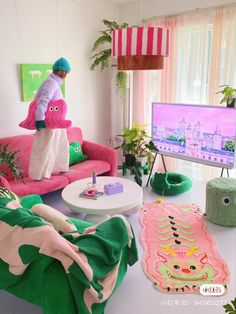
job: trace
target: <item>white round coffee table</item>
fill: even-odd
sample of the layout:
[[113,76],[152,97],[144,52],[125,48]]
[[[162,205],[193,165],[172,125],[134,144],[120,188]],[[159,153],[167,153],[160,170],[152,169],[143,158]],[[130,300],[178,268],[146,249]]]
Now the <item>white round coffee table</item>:
[[117,182],[122,183],[124,191],[120,193],[109,195],[105,194],[96,200],[91,199],[83,198],[78,195],[87,188],[87,184],[91,182],[91,178],[87,178],[76,181],[70,184],[62,190],[62,198],[65,203],[73,212],[86,214],[86,220],[91,222],[96,223],[112,215],[120,213],[125,213],[127,214],[132,212],[139,207],[142,203],[143,195],[143,191],[141,187],[134,182],[130,180],[118,177],[105,176],[97,177],[97,184],[100,186],[99,191],[104,192],[104,184],[107,184]]

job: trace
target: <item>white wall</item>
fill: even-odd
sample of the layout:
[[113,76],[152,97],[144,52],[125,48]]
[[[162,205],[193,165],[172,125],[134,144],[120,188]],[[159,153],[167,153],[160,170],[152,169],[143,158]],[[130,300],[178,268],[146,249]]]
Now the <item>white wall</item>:
[[117,20],[118,8],[116,4],[104,2],[99,0],[0,0],[0,73],[1,77],[0,92],[0,137],[10,136],[29,132],[19,127],[18,123],[26,117],[29,102],[22,102],[20,81],[19,64],[24,63],[52,63],[62,55],[70,61],[72,68],[71,72],[66,80],[66,98],[68,105],[68,119],[72,120],[74,126],[80,126],[83,130],[85,138],[99,142],[103,144],[110,133],[110,72],[97,70],[91,72],[90,67],[91,48],[100,31],[104,26],[101,19],[105,18]]
[[235,2],[231,0],[137,0],[135,1],[121,4],[119,7],[120,14],[119,12],[121,22],[122,21],[125,21],[131,24],[141,24],[142,20],[150,19],[154,17],[159,17],[179,14],[200,8],[205,8],[210,7],[219,6]]

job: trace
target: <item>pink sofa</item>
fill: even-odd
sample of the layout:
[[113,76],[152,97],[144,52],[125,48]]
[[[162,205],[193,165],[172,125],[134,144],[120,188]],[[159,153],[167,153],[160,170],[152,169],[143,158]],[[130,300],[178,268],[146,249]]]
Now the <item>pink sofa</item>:
[[67,130],[69,143],[76,141],[80,142],[84,154],[88,155],[88,160],[82,162],[69,167],[74,172],[70,172],[61,174],[55,174],[51,176],[50,180],[35,181],[28,177],[28,169],[31,150],[34,135],[32,134],[21,135],[4,138],[0,138],[0,144],[9,144],[8,149],[12,151],[19,150],[17,155],[19,158],[19,164],[24,172],[24,182],[19,180],[15,181],[12,175],[5,165],[0,165],[0,169],[9,174],[7,177],[2,178],[2,185],[11,190],[15,193],[20,196],[31,194],[37,194],[41,195],[53,191],[60,189],[66,186],[70,183],[80,179],[92,176],[92,171],[95,170],[98,175],[117,176],[118,161],[117,152],[113,149],[107,146],[98,144],[84,140],[81,129],[77,127],[73,127],[68,129]]

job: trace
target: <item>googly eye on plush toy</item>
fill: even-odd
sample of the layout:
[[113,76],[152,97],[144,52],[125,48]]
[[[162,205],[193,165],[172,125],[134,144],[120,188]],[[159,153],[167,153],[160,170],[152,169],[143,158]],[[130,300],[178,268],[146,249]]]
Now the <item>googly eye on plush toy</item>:
[[226,196],[224,196],[224,198],[223,196],[221,200],[223,205],[226,206],[230,205],[230,197]]
[[54,109],[54,111],[58,111],[59,110],[58,106],[55,106]]
[[82,150],[78,147],[77,147],[73,150],[76,152],[80,152]]
[[48,109],[49,111],[53,111],[53,107],[51,105]]

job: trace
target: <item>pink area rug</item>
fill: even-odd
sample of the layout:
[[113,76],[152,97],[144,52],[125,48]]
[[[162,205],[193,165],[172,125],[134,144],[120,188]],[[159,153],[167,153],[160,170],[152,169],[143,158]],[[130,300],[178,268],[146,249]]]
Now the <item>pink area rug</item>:
[[154,203],[145,203],[140,212],[140,218],[142,226],[141,237],[141,242],[144,249],[144,254],[142,262],[143,269],[146,275],[152,282],[155,288],[162,292],[173,293],[200,293],[199,289],[202,284],[221,284],[226,288],[229,281],[229,273],[228,266],[219,254],[214,240],[206,228],[204,219],[198,206],[191,204],[184,204],[164,203],[160,204]]

